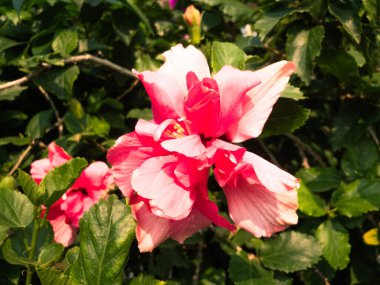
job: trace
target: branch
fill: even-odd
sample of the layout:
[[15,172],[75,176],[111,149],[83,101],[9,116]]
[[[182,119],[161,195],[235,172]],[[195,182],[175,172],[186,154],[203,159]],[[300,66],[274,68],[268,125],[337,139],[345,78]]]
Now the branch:
[[63,121],[59,114],[59,113],[53,101],[50,97],[46,90],[42,87],[39,85],[38,84],[38,88],[40,91],[44,96],[51,106],[54,112],[56,119],[58,125],[59,137],[61,137],[63,130]]
[[258,141],[261,147],[268,156],[273,164],[274,164],[279,167],[280,167],[280,165],[278,161],[274,155],[270,150],[264,143],[263,141],[259,140]]
[[[133,72],[108,60],[100,58],[96,56],[89,54],[84,54],[82,55],[78,55],[70,57],[64,60],[64,64],[75,64],[84,61],[92,61],[96,63],[107,67],[127,76],[137,79],[137,76]],[[38,69],[33,71],[27,75],[16,80],[5,83],[0,85],[0,90],[2,90],[16,86],[24,84],[28,82],[37,76],[43,71],[51,68],[51,65],[45,63]]]
[[32,149],[35,143],[35,141],[33,140],[24,151],[20,156],[16,163],[8,174],[10,176],[17,170],[25,158],[29,153]]

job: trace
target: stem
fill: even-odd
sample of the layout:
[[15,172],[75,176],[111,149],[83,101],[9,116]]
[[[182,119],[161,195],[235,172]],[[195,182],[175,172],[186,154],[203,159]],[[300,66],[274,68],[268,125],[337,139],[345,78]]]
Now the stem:
[[35,143],[34,139],[20,156],[18,160],[11,170],[8,174],[9,176],[13,174],[21,164],[25,158],[29,153],[33,147]]
[[[33,230],[31,244],[29,255],[30,256],[28,256],[30,260],[34,260],[34,257],[36,246],[38,235],[40,224],[39,222],[40,210],[38,206],[35,206],[34,211]],[[31,285],[33,270],[30,265],[27,268],[26,285]]]

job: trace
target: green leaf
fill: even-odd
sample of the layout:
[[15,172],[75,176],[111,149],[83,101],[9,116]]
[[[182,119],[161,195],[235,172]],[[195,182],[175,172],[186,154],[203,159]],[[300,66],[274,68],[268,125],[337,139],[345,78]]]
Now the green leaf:
[[280,233],[277,238],[266,241],[261,244],[258,251],[260,260],[263,264],[265,266],[271,269],[283,271],[287,273],[306,269],[318,262],[322,253],[317,241],[314,237],[301,233],[293,231]]
[[211,54],[211,65],[214,73],[218,72],[222,67],[226,65],[234,67],[240,69],[244,69],[246,56],[243,50],[242,50],[237,46],[231,43],[223,42],[219,42],[215,41],[213,44]]
[[6,145],[8,144],[12,144],[18,146],[22,146],[26,145],[30,143],[30,138],[26,137],[20,137],[12,136],[10,137],[6,137],[0,138],[0,146]]
[[42,187],[39,187],[37,184],[29,174],[20,169],[18,169],[18,175],[17,180],[21,187],[22,187],[23,191],[25,194],[34,205],[41,205],[43,201],[44,195],[45,194]]
[[16,97],[18,97],[21,93],[24,90],[28,88],[26,87],[20,86],[16,86],[14,87],[9,88],[1,90],[0,91],[0,101],[14,101]]
[[378,0],[363,0],[364,7],[366,12],[366,15],[368,19],[373,25],[377,25],[379,21],[380,13],[380,4]]
[[342,162],[342,168],[345,174],[349,177],[357,177],[359,178],[365,176],[371,172],[376,166],[379,160],[379,152],[377,147],[373,141],[370,138],[364,137],[362,139],[347,149],[347,150],[343,157]]
[[64,248],[62,244],[56,243],[52,243],[50,244],[49,244],[41,250],[41,251],[38,258],[38,266],[42,268],[45,268],[50,266],[59,261],[63,255],[64,251]]
[[69,277],[65,275],[61,272],[52,268],[43,268],[37,267],[36,271],[40,280],[42,285],[68,285],[72,284],[69,279]]
[[336,116],[334,120],[331,138],[331,143],[333,147],[333,150],[337,150],[339,148],[357,143],[361,137],[366,131],[369,125],[370,125],[380,119],[380,113],[377,107],[371,106],[368,102],[352,100],[340,106],[341,108]]
[[52,43],[52,49],[63,57],[67,57],[70,53],[76,49],[78,45],[78,35],[77,31],[69,29],[68,30],[64,30],[59,32],[54,39]]
[[295,131],[297,129],[303,125],[309,117],[310,111],[309,109],[305,109],[293,100],[287,99],[280,99],[274,106],[273,110],[271,114],[264,127],[263,133],[260,135],[263,137],[274,135],[280,135]]
[[294,62],[296,66],[296,72],[303,81],[308,85],[310,81],[313,74],[313,62],[316,57],[320,55],[321,49],[321,44],[324,37],[324,26],[317,26],[311,29],[302,29],[298,27],[289,30],[287,34],[286,49],[287,54],[288,58]]
[[285,98],[292,99],[296,101],[306,99],[306,98],[301,90],[297,87],[293,86],[289,84],[288,84],[284,91],[281,94],[281,98]]
[[212,285],[216,284],[221,285],[225,285],[225,282],[226,278],[224,269],[212,267],[208,267],[210,268],[205,269],[203,273],[201,274],[200,279],[200,284],[205,285]]
[[341,180],[341,177],[338,172],[335,168],[319,167],[312,167],[307,169],[302,169],[296,173],[296,177],[300,178],[301,180],[307,187],[310,191],[320,193],[318,192],[323,192],[328,191],[332,189],[338,188]]
[[29,201],[27,197],[21,193],[17,191],[8,189],[0,189],[0,226],[8,228],[17,228],[26,227],[33,219],[34,213],[34,209],[33,204]]
[[8,237],[8,228],[6,227],[0,226],[0,248],[6,238]]
[[22,6],[25,1],[26,0],[12,0],[12,4],[14,9],[16,10],[18,14],[20,14]]
[[361,35],[361,22],[358,14],[358,10],[354,7],[351,1],[347,0],[342,0],[338,1],[333,1],[335,2],[330,1],[328,5],[329,12],[337,18],[341,23],[346,32],[351,36],[354,41],[358,44],[360,43]]
[[33,116],[31,120],[29,122],[25,130],[25,134],[29,137],[35,139],[42,138],[45,133],[45,132],[52,124],[53,114],[53,110],[48,110],[46,111],[42,111]]
[[45,72],[44,71],[41,75],[34,79],[35,83],[42,86],[48,91],[54,93],[59,99],[63,100],[72,97],[73,93],[73,86],[80,72],[78,66],[73,65],[69,67],[59,68]]
[[15,178],[12,176],[8,175],[6,176],[0,180],[0,189],[4,188],[6,189],[13,190],[17,190],[17,182]]
[[153,119],[152,110],[149,108],[139,109],[135,108],[137,109],[132,109],[128,112],[127,117],[127,118],[138,119],[142,119],[149,120]]
[[340,186],[337,191],[334,192],[332,198],[332,205],[337,208],[339,213],[348,217],[358,216],[362,214],[370,211],[374,211],[379,210],[380,204],[380,182],[378,181],[366,179],[357,180],[347,185],[343,183]]
[[108,284],[117,284],[121,283],[122,274],[126,260],[129,255],[129,250],[134,237],[135,222],[130,212],[125,204],[118,200],[115,195],[111,195],[107,200],[102,200],[85,213],[80,223],[81,233],[80,248],[78,260],[73,266],[70,273],[74,284],[79,284],[83,283],[95,285]]
[[0,53],[1,53],[5,50],[9,48],[23,44],[23,43],[12,40],[4,37],[0,36]]
[[299,209],[304,213],[310,216],[317,217],[323,216],[323,215],[327,214],[327,206],[324,200],[318,196],[312,193],[309,189],[303,182],[301,179],[300,186],[297,190],[298,195]]
[[33,259],[30,259],[29,256],[30,246],[31,242],[34,223],[30,223],[26,228],[22,229],[18,229],[14,232],[12,236],[8,238],[4,244],[3,249],[3,253],[5,258],[9,263],[13,264],[24,265],[31,264],[35,265],[38,257],[42,249],[52,242],[54,235],[51,225],[47,221],[39,228],[35,249],[35,253]]
[[351,248],[349,241],[349,235],[346,229],[338,222],[334,220],[327,220],[318,227],[315,234],[317,239],[321,245],[324,258],[325,258],[332,267],[336,270],[340,270],[346,268],[350,260],[349,256]]
[[230,260],[229,269],[230,278],[238,285],[247,285],[251,284],[260,285],[274,285],[273,272],[265,270],[261,265],[257,257],[253,255],[242,252],[237,253],[239,254],[232,255]]
[[74,183],[88,164],[85,158],[73,158],[64,164],[55,168],[48,173],[41,182],[40,187],[46,190],[45,199],[43,204],[49,207],[57,201]]
[[255,22],[254,26],[259,32],[260,39],[263,40],[266,36],[279,21],[289,15],[293,13],[294,13],[295,10],[287,8],[279,7],[277,7],[263,14],[260,19]]
[[130,0],[126,0],[125,2],[127,7],[135,14],[138,16],[148,29],[148,31],[151,33],[149,34],[154,34],[154,33],[149,20],[146,16],[138,6],[134,4],[134,2]]

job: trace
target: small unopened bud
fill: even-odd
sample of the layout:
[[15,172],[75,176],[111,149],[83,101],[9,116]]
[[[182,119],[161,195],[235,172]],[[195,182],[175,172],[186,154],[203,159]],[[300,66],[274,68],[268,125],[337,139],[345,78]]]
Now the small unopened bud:
[[191,35],[191,39],[193,44],[197,44],[200,43],[201,35],[201,26],[202,16],[199,10],[195,8],[195,5],[191,5],[186,8],[184,15],[183,13],[183,17],[188,26],[189,30],[189,32]]

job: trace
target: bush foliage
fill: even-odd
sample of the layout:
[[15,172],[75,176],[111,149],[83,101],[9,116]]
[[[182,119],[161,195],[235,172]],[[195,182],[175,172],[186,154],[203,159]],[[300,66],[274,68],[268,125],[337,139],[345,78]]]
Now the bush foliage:
[[[25,284],[32,275],[32,284],[308,284],[380,284],[379,249],[380,166],[379,161],[380,95],[380,2],[376,0],[307,0],[303,1],[235,0],[211,0],[179,1],[172,11],[165,1],[105,0],[0,0],[0,202],[0,284]],[[150,103],[143,87],[129,71],[133,68],[140,71],[157,69],[163,62],[162,53],[178,43],[195,44],[205,53],[214,72],[226,64],[250,71],[283,59],[292,60],[298,69],[275,107],[260,138],[245,142],[243,146],[287,170],[302,180],[298,190],[300,223],[270,238],[258,239],[242,230],[233,235],[223,229],[212,227],[191,237],[182,245],[169,240],[149,254],[140,254],[134,240],[134,221],[124,200],[117,191],[90,209],[82,218],[79,242],[68,249],[52,242],[53,234],[49,222],[40,223],[40,204],[51,205],[66,191],[90,160],[105,160],[106,152],[120,135],[132,131],[138,118],[151,118]],[[38,187],[27,173],[31,162],[46,155],[46,147],[53,140],[77,157],[53,173]],[[196,44],[182,16],[185,8],[192,3],[202,12],[201,42]],[[216,183],[210,181],[209,188],[213,200],[226,209],[225,199]],[[29,249],[34,242],[34,253]]]

